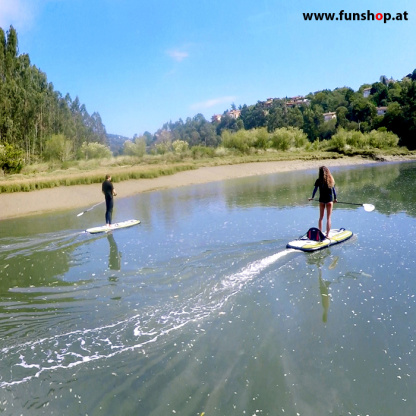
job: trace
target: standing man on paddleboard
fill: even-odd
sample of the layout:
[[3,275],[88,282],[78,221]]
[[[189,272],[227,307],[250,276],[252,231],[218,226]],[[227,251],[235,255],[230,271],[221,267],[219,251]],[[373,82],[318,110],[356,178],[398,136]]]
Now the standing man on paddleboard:
[[322,165],[319,169],[319,176],[315,183],[312,198],[309,198],[309,201],[313,199],[318,189],[320,194],[319,200],[320,206],[320,212],[318,224],[318,228],[322,231],[322,223],[324,215],[326,209],[327,214],[326,233],[326,237],[329,238],[329,233],[331,229],[331,216],[334,202],[337,202],[337,197],[335,189],[335,182],[333,177],[329,169]]
[[106,207],[105,218],[106,224],[109,228],[111,225],[112,217],[112,213],[114,204],[113,201],[113,197],[117,195],[115,191],[114,187],[111,181],[111,175],[107,174],[103,183],[102,184],[102,191],[104,194],[106,203]]

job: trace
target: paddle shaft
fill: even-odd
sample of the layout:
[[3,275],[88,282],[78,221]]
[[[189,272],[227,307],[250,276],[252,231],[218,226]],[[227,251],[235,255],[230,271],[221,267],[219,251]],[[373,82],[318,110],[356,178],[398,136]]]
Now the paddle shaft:
[[[358,203],[344,202],[338,201],[335,203],[346,204],[359,206],[363,206],[363,204]],[[314,199],[311,199],[315,202],[320,202]]]
[[355,203],[349,202],[345,202],[337,201],[337,203],[344,204],[354,205],[358,206],[362,206],[365,204]]
[[[337,201],[337,203],[352,205],[357,206],[362,206],[366,212],[370,212],[374,211],[375,208],[374,205],[370,204],[364,204],[348,202]],[[317,201],[313,199],[314,201],[319,202]]]
[[79,216],[80,216],[87,212],[92,210],[93,209],[97,206],[105,202],[106,201],[102,201],[94,205],[90,208],[76,215]]

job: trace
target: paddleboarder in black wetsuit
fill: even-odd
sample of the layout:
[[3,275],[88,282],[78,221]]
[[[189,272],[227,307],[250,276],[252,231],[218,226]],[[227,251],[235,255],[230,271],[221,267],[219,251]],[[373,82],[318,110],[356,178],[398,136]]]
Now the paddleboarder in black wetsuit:
[[334,202],[337,202],[337,197],[335,189],[335,182],[328,168],[322,165],[319,169],[319,178],[315,182],[315,184],[312,196],[309,200],[313,199],[315,195],[317,190],[319,189],[320,195],[319,199],[320,205],[320,212],[318,224],[318,228],[322,231],[322,223],[324,215],[326,208],[327,214],[326,233],[326,237],[329,237],[329,233],[331,229],[331,217],[333,205]]
[[113,207],[114,205],[113,200],[113,196],[117,195],[114,189],[114,187],[111,181],[111,175],[107,174],[105,179],[103,183],[102,184],[102,192],[104,193],[106,204],[106,209],[105,218],[106,224],[109,228],[111,226],[112,216]]

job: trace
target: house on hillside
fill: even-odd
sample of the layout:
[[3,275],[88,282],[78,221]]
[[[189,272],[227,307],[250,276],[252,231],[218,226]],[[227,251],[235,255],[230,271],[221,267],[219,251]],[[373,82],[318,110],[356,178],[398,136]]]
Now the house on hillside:
[[266,108],[271,107],[273,103],[274,99],[275,98],[269,98],[264,102],[262,103]]
[[[241,114],[241,110],[230,110],[225,113],[225,115],[231,118],[235,119],[239,118]],[[220,122],[222,119],[223,115],[216,114],[211,117],[211,121],[215,123],[216,122]]]
[[226,115],[227,115],[232,118],[235,119],[239,118],[241,114],[241,111],[239,110],[231,110],[226,113]]
[[304,105],[308,105],[310,104],[310,100],[307,99],[302,96],[291,97],[287,102],[286,100],[286,106],[291,108],[295,106],[298,106],[304,104]]
[[364,98],[368,98],[370,96],[371,92],[371,88],[365,88],[363,91],[363,96]]
[[337,116],[336,117],[336,112],[326,112],[328,113],[323,113],[324,118],[324,122],[327,122],[334,119],[336,120]]
[[377,115],[382,116],[384,116],[387,110],[387,107],[386,106],[383,106],[375,108],[377,109]]

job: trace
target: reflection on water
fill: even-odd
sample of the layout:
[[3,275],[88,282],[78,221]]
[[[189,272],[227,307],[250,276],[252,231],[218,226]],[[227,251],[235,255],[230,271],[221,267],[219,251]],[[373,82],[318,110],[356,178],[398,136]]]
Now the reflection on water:
[[342,200],[375,204],[376,210],[372,214],[351,206],[335,207],[332,225],[353,230],[353,239],[313,254],[284,249],[287,243],[316,223],[318,209],[307,201],[317,173],[313,171],[264,176],[151,193],[117,200],[115,219],[140,218],[142,226],[95,236],[83,232],[87,227],[101,224],[103,214],[98,210],[77,218],[78,211],[2,222],[0,230],[0,329],[2,364],[0,371],[0,413],[5,415],[96,414],[193,415],[274,414],[411,415],[415,405],[413,316],[415,311],[414,247],[416,243],[414,164],[407,164],[332,169]]
[[109,243],[110,247],[108,265],[109,269],[114,270],[120,270],[121,268],[121,260],[122,254],[118,249],[116,242],[112,233],[108,233],[107,235],[107,239]]
[[331,254],[331,249],[327,249],[312,253],[307,258],[307,263],[313,265],[317,266],[318,284],[321,298],[321,302],[323,310],[322,321],[325,323],[327,323],[330,304],[331,298],[331,294],[329,288],[332,282],[323,278],[323,275],[325,275],[325,264],[327,259],[332,262],[327,266],[328,270],[334,270],[336,267],[339,260],[338,256],[333,257]]
[[324,310],[322,319],[324,323],[326,323],[328,318],[328,313],[330,304],[330,300],[329,285],[332,283],[328,281],[324,281],[322,278],[322,272],[320,268],[319,271],[319,285],[322,301],[323,310]]

